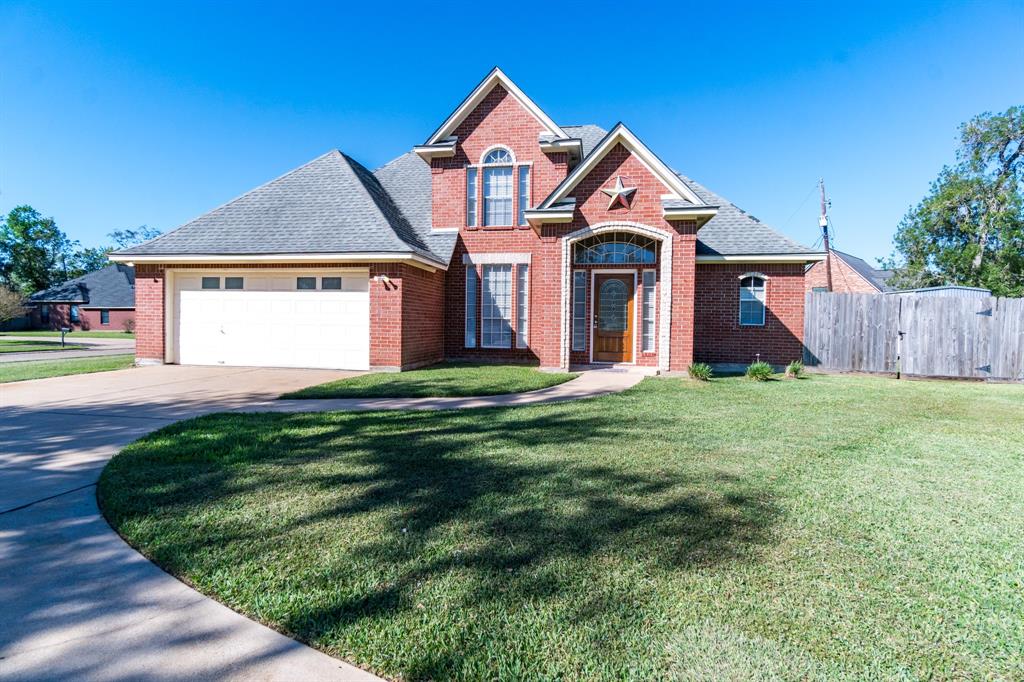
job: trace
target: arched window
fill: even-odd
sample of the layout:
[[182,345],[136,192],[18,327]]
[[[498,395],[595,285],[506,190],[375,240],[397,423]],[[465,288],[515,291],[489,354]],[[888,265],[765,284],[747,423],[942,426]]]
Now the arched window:
[[739,322],[741,326],[763,326],[765,322],[765,277],[755,274],[749,274],[741,277],[739,295]]
[[483,225],[488,226],[513,226],[513,167],[514,159],[510,151],[504,148],[495,148],[486,153],[482,158],[483,170],[483,188],[484,192],[483,211]]
[[655,239],[632,232],[608,232],[583,239],[576,243],[574,250],[574,259],[576,264],[654,264],[657,258],[657,243]]

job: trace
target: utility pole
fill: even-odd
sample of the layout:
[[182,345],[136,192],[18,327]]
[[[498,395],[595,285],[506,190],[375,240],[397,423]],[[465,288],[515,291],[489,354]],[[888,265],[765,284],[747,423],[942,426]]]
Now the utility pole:
[[820,211],[819,224],[822,231],[825,254],[826,281],[827,291],[832,293],[833,289],[831,266],[830,246],[828,228],[827,208],[824,181],[823,178],[819,179],[820,189]]

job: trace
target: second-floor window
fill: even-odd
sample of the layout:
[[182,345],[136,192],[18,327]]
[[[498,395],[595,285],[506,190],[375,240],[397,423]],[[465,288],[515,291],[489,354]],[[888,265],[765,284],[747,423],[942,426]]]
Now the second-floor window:
[[482,160],[483,170],[483,225],[488,226],[513,226],[513,168],[514,160],[509,150],[502,148],[496,148],[486,153]]

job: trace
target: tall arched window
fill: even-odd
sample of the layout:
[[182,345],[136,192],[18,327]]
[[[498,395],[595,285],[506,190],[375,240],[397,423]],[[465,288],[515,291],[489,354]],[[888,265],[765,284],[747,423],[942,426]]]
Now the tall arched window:
[[763,326],[765,322],[765,282],[766,278],[757,274],[749,274],[741,277],[739,295],[739,322],[741,326]]
[[513,169],[514,159],[510,151],[504,148],[495,148],[486,153],[482,159],[484,200],[483,205],[483,225],[488,226],[513,226]]

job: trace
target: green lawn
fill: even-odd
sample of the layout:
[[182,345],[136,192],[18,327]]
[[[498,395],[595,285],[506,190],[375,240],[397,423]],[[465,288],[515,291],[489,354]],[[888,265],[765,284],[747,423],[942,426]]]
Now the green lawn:
[[530,366],[458,363],[442,363],[422,369],[398,373],[373,373],[313,386],[280,396],[286,399],[447,397],[485,396],[530,391],[553,386],[575,378],[575,374],[542,372]]
[[73,358],[57,360],[29,361],[22,362],[0,363],[0,383],[10,382],[77,374],[98,372],[122,369],[132,367],[134,363],[134,355],[117,355],[89,358]]
[[67,343],[63,348],[59,342],[20,340],[9,340],[0,338],[0,353],[30,352],[45,351],[77,350],[83,347]]
[[[111,331],[75,331],[70,333],[66,334],[66,339],[80,338],[110,338],[135,339],[134,333],[119,332]],[[34,337],[60,337],[60,331],[39,331],[18,331],[0,332],[0,337],[5,336]]]
[[758,383],[737,377],[703,383],[651,378],[623,394],[569,403],[456,412],[220,414],[172,425],[126,448],[103,472],[97,492],[104,514],[125,538],[170,572],[237,610],[330,653],[390,677],[406,679],[674,679],[699,680],[1024,679],[1024,386],[818,376],[809,379]]

